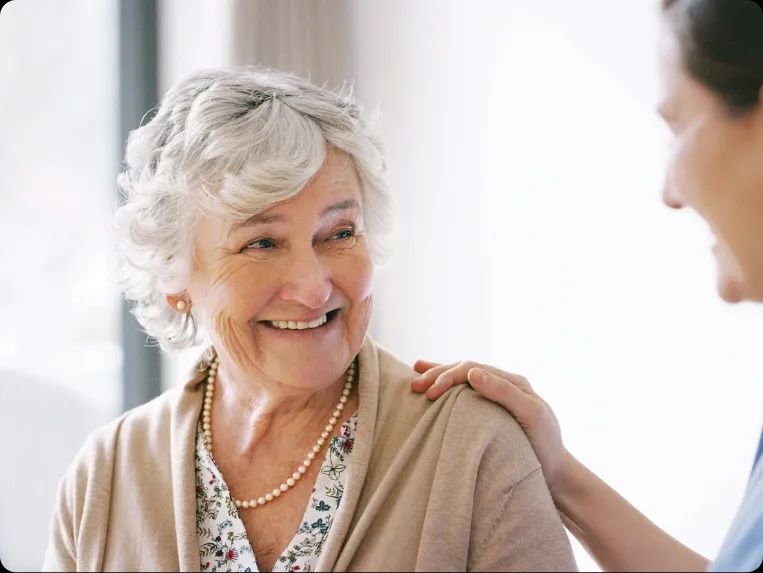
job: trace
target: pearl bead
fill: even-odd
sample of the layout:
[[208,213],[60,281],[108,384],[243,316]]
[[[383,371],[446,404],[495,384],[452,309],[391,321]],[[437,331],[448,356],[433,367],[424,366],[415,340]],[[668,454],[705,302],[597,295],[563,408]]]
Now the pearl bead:
[[340,402],[343,404],[345,404],[348,400],[346,396],[341,396],[340,398]]
[[273,501],[274,497],[272,493],[267,493],[265,496],[265,500],[269,502],[272,501]]
[[302,465],[307,468],[308,467],[311,465],[312,461],[312,460],[308,458],[308,459],[303,460],[303,461]]
[[329,432],[325,431],[324,430],[321,434],[321,438],[325,439],[329,437]]
[[342,392],[342,396],[348,396],[350,394],[350,390],[349,388],[345,388]]
[[211,430],[206,430],[205,429],[204,434],[207,438],[211,439]]
[[290,486],[290,485],[286,483],[282,483],[279,487],[279,488],[281,491],[282,492],[286,492]]
[[263,505],[268,501],[264,498],[266,497],[259,497],[257,500],[258,505]]
[[313,452],[318,453],[320,450],[321,449],[320,446],[316,445],[312,447],[312,450]]
[[301,474],[303,475],[306,473],[307,469],[304,465],[300,465],[297,471]]
[[295,472],[292,474],[292,478],[296,481],[300,479],[301,478],[301,474],[299,472]]
[[320,437],[316,443],[319,446],[323,446],[325,443],[325,439],[321,437],[321,439]]
[[242,508],[248,509],[250,505],[249,501],[244,501],[240,504],[244,507]]
[[295,480],[291,477],[287,479],[286,483],[287,483],[289,487],[291,487],[295,485]]
[[278,497],[282,493],[281,490],[282,489],[276,488],[271,492],[274,497]]
[[237,508],[241,508],[242,506],[242,502],[239,500],[235,500],[235,504]]
[[204,430],[209,430],[211,428],[211,424],[208,422],[204,422],[202,427],[203,427]]
[[255,499],[251,499],[250,501],[249,499],[250,508],[256,508],[258,504],[258,501]]
[[340,411],[341,412],[344,408],[345,407],[343,403],[341,403],[337,405],[336,409]]
[[333,431],[333,424],[327,424],[325,427],[325,431],[329,432]]
[[307,454],[307,459],[309,460],[313,460],[315,457],[316,453],[312,451]]
[[333,426],[334,425],[336,424],[337,420],[337,418],[332,416],[329,420],[329,424]]
[[332,417],[337,418],[339,417],[341,413],[340,410],[337,409],[332,413]]

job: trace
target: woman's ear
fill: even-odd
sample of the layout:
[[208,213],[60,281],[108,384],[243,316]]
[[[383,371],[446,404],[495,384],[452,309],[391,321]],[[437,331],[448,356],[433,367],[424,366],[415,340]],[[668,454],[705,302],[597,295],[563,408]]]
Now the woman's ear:
[[187,292],[184,291],[183,293],[167,295],[166,294],[165,299],[170,308],[179,313],[184,314],[190,312],[191,302]]

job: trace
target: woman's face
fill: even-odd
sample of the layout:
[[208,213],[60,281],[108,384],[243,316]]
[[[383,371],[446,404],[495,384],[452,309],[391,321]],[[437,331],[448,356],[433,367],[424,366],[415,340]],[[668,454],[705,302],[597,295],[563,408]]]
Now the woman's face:
[[324,165],[298,195],[254,216],[244,223],[209,216],[199,223],[196,244],[196,261],[188,292],[195,310],[225,364],[226,359],[246,374],[294,389],[320,388],[337,380],[360,349],[368,326],[372,305],[373,266],[363,229],[361,183],[348,156],[329,148]]
[[715,94],[688,74],[681,61],[678,43],[667,30],[664,34],[660,55],[664,95],[659,111],[674,134],[673,148],[665,182],[664,201],[673,208],[692,207],[706,220],[717,241],[713,248],[718,264],[718,289],[722,298],[730,303],[745,300],[763,301],[763,104],[742,116],[734,117]]

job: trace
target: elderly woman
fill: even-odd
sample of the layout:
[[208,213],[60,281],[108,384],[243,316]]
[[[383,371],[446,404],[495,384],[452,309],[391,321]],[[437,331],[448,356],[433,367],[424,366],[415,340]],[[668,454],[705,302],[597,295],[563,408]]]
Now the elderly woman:
[[408,390],[415,373],[366,337],[372,306],[374,262],[382,250],[390,212],[381,150],[350,100],[283,73],[248,69],[196,73],[167,93],[154,119],[131,134],[120,184],[127,198],[116,219],[124,261],[124,289],[142,326],[168,350],[203,343],[208,347],[191,380],[99,429],[88,441],[61,482],[45,569],[64,570],[204,570],[219,571],[292,570],[571,570],[575,566],[570,547],[532,448],[520,428],[504,410],[463,386],[436,404]]

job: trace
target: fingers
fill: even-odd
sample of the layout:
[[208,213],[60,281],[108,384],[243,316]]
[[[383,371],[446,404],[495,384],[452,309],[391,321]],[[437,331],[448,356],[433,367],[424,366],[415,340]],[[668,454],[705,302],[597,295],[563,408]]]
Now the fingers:
[[440,363],[428,361],[426,360],[420,359],[415,362],[413,367],[415,371],[419,373],[419,374],[423,374],[427,371],[433,368],[440,366]]
[[453,372],[454,368],[449,368],[437,376],[431,386],[426,391],[426,396],[431,400],[435,400],[455,385],[468,382],[468,380],[464,377],[453,376]]
[[[427,362],[427,364],[435,364],[435,366],[427,369],[411,382],[411,389],[417,392],[424,392],[433,384],[439,375],[451,368],[454,364],[446,365],[439,365],[436,363],[431,363]],[[418,365],[425,361],[419,361],[415,364]]]
[[[457,384],[468,382],[468,374],[471,369],[478,367],[496,376],[509,380],[522,391],[526,393],[534,393],[527,379],[520,375],[507,372],[497,368],[468,361],[445,365],[433,365],[437,364],[425,361],[418,361],[416,371],[426,370],[411,382],[411,389],[417,392],[426,392],[429,399],[435,399]],[[432,367],[427,370],[424,367],[428,365]]]
[[448,390],[457,384],[468,383],[468,372],[472,369],[481,365],[470,361],[464,361],[459,363],[437,368],[432,370],[432,374],[427,373],[428,378],[433,377],[433,381],[426,390],[426,394],[429,399],[433,400],[438,398]]
[[468,374],[469,383],[475,390],[486,398],[501,405],[519,420],[531,419],[535,417],[542,405],[538,397],[523,390],[517,382],[527,382],[521,376],[513,375],[506,377],[499,376],[482,368],[477,367],[471,369]]

